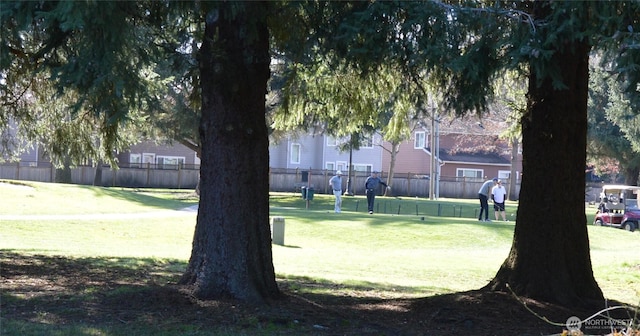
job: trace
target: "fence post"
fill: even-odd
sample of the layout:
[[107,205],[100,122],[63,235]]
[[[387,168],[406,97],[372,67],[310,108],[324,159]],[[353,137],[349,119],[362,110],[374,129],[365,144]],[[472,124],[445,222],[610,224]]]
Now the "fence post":
[[178,165],[178,173],[177,171],[178,177],[178,189],[181,189],[181,173],[182,163],[179,162]]
[[466,177],[461,178],[463,179],[462,190],[462,196],[463,198],[465,194],[466,196]]
[[329,192],[328,188],[329,184],[328,183],[328,170],[326,169],[324,169],[324,176],[323,180],[324,188],[324,194],[328,194]]
[[147,174],[145,186],[148,187],[149,187],[150,181],[150,162],[147,162]]

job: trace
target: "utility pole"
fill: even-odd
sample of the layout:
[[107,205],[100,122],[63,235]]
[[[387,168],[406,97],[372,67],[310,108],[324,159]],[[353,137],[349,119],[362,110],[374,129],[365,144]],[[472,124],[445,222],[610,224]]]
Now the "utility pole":
[[[440,170],[441,168],[439,157],[439,133],[440,133],[439,129],[440,119],[438,114],[436,111],[435,116],[435,144],[434,148],[435,160],[436,170],[435,190],[435,199],[439,199],[439,184],[441,172]],[[435,112],[435,107],[434,110]]]
[[430,150],[431,154],[430,175],[430,185],[429,196],[430,200],[434,200],[439,198],[439,183],[440,167],[438,158],[439,150],[439,119],[435,107],[432,108],[431,119]]

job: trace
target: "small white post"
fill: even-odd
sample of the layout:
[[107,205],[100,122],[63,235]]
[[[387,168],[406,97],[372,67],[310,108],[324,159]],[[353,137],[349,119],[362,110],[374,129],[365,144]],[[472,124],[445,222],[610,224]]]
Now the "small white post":
[[272,242],[275,244],[282,245],[284,246],[285,221],[284,217],[277,216],[272,218],[271,228],[272,236]]

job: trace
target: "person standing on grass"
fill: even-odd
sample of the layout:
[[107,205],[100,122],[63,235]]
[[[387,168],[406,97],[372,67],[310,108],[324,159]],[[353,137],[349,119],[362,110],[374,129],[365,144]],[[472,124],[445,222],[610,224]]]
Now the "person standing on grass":
[[389,189],[391,188],[378,177],[378,171],[373,171],[370,176],[366,179],[365,183],[366,195],[368,204],[368,208],[369,214],[373,214],[373,210],[375,198],[376,191],[378,190],[379,185],[382,185]]
[[339,169],[335,174],[329,181],[330,186],[332,187],[333,193],[335,197],[335,202],[334,209],[335,213],[340,213],[341,211],[341,207],[342,185],[342,173]]
[[496,185],[492,188],[492,192],[491,196],[494,203],[495,218],[496,222],[499,218],[499,213],[500,213],[503,221],[507,221],[506,217],[505,208],[506,188],[502,185],[500,180],[498,180]]
[[484,182],[479,191],[478,195],[480,202],[481,208],[478,220],[483,221],[482,217],[484,211],[484,221],[489,222],[489,218],[488,210],[489,212],[488,203],[488,198],[491,192],[493,186],[497,183],[498,179],[494,178],[493,180],[488,180]]

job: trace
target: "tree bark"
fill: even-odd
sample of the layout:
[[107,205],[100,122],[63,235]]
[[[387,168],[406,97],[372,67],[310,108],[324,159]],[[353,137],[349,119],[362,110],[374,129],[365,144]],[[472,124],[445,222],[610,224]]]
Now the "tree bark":
[[629,185],[634,186],[638,185],[638,181],[640,173],[640,167],[635,166],[631,167],[632,166],[627,166],[625,170],[625,184]]
[[207,12],[204,42],[199,54],[202,94],[202,117],[200,125],[202,148],[200,201],[191,257],[186,271],[181,280],[182,284],[191,285],[195,296],[202,299],[228,298],[259,303],[279,296],[272,259],[269,219],[268,158],[268,138],[265,117],[265,97],[269,72],[269,36],[266,23],[267,3],[224,2],[213,4],[218,7]]
[[510,140],[511,144],[511,167],[510,171],[509,184],[508,199],[512,201],[516,201],[518,199],[518,195],[516,191],[517,187],[518,178],[516,168],[519,159],[518,156],[518,152],[519,144],[518,140],[514,138]]
[[71,160],[69,156],[67,155],[66,154],[63,160],[63,166],[64,167],[55,169],[55,171],[54,182],[59,183],[65,183],[69,184],[72,183],[71,164]]
[[[394,173],[396,160],[399,149],[399,142],[391,142],[390,159],[389,170],[387,180],[387,182],[386,182],[388,186],[392,186],[392,184]],[[389,190],[389,188],[385,188],[384,196],[386,196],[390,195]]]
[[590,47],[586,41],[571,41],[561,50],[556,51],[548,64],[556,64],[566,89],[555,89],[551,77],[537,78],[536,71],[532,70],[529,79],[528,107],[522,118],[523,154],[523,173],[516,227],[510,253],[493,279],[486,287],[495,290],[504,290],[508,287],[519,295],[565,305],[589,305],[603,302],[603,294],[594,278],[591,264],[584,203],[584,169],[586,162],[587,107],[588,83],[588,55]]
[[103,171],[102,167],[103,163],[102,160],[98,160],[96,164],[96,168],[94,176],[93,185],[94,186],[102,186],[102,181]]

